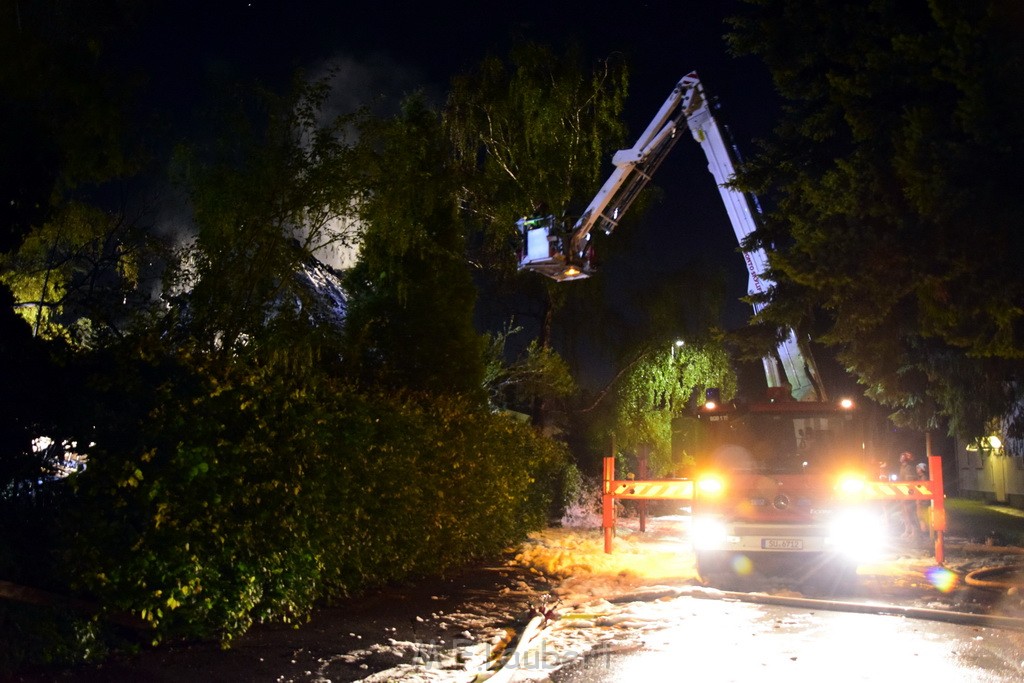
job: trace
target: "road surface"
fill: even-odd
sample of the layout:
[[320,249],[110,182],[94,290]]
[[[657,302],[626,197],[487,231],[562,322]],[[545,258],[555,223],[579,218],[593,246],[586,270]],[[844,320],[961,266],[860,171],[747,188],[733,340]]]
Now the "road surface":
[[765,680],[790,682],[916,680],[933,682],[996,682],[1024,681],[1024,632],[960,625],[895,616],[799,609],[770,605],[712,601],[681,597],[671,601],[676,617],[659,629],[632,639],[612,640],[565,666],[566,653],[548,653],[549,660],[563,659],[562,667],[549,678],[556,683],[614,681],[748,681]]

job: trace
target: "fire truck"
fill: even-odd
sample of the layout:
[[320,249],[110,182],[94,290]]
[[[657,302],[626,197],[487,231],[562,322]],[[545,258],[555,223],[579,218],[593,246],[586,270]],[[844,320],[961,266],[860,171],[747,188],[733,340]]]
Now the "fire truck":
[[851,575],[859,563],[878,558],[888,535],[886,505],[866,495],[870,470],[864,425],[852,401],[798,401],[782,396],[749,403],[738,401],[723,407],[708,400],[698,411],[699,420],[696,476],[692,493],[692,524],[690,533],[699,573],[709,580],[746,576],[759,570],[801,572],[801,578],[843,578]]
[[[873,462],[856,405],[849,400],[831,401],[827,397],[812,358],[791,330],[773,353],[763,359],[768,393],[756,401],[737,401],[723,406],[711,389],[698,412],[697,473],[682,496],[692,499],[692,541],[701,577],[741,576],[773,560],[798,560],[806,572],[815,573],[825,564],[848,568],[879,550],[886,534],[881,504],[862,494]],[[713,113],[713,105],[695,71],[680,80],[632,148],[618,151],[613,158],[614,170],[577,221],[571,225],[561,224],[552,216],[526,216],[517,223],[523,243],[519,267],[563,282],[586,278],[594,274],[591,232],[595,227],[610,234],[686,129],[703,150],[741,248],[756,226],[757,198],[729,186],[739,154]],[[743,250],[749,277],[748,292],[761,295],[774,285],[766,276],[767,256],[762,249]],[[637,489],[623,482],[624,499]]]

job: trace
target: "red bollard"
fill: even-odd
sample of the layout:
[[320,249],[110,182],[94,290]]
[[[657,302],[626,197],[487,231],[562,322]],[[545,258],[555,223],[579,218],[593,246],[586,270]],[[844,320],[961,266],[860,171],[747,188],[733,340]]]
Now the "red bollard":
[[943,538],[946,527],[946,513],[944,503],[942,460],[940,456],[928,455],[930,480],[932,484],[932,528],[936,532],[935,549],[935,557],[937,564],[944,564],[944,547]]
[[612,553],[612,541],[614,529],[614,501],[611,488],[611,483],[614,478],[614,457],[607,457],[603,459],[603,468],[602,525],[604,536],[604,552],[608,554]]

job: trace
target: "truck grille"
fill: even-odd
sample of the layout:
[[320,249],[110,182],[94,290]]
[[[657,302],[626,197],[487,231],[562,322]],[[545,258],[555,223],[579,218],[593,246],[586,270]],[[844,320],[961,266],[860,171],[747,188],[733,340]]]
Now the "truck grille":
[[776,537],[791,537],[795,536],[804,537],[823,537],[827,535],[827,529],[820,526],[796,525],[743,525],[742,530],[742,535],[747,536]]

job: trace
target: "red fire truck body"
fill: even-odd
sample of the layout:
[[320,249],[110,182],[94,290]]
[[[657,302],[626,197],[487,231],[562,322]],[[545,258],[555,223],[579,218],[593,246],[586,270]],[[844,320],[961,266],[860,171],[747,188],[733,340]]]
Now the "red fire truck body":
[[753,571],[760,560],[808,559],[803,569],[811,572],[825,567],[849,569],[880,554],[887,534],[883,506],[862,495],[871,470],[862,425],[854,404],[782,400],[737,406],[704,408],[699,413],[697,468],[692,499],[692,540],[701,576],[741,575]]

